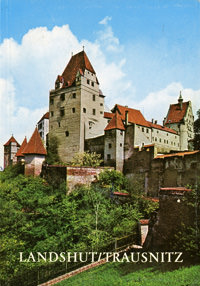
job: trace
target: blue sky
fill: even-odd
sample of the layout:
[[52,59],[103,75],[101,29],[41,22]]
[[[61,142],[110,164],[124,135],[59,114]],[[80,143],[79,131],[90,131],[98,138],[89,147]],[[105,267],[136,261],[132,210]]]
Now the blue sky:
[[[53,88],[56,75],[61,74],[69,59],[72,52],[77,52],[81,50],[83,45],[97,73],[101,88],[106,96],[106,104],[110,108],[116,103],[127,105],[141,110],[149,121],[153,117],[161,122],[167,111],[170,103],[175,103],[181,89],[184,100],[192,100],[194,113],[200,106],[200,1],[196,0],[103,0],[99,1],[91,0],[0,0],[1,10],[0,61],[0,146],[8,140],[12,133],[20,143],[25,135],[29,137],[33,131],[35,125],[42,115],[48,108],[48,98],[49,90]],[[0,166],[2,159],[2,147],[0,147]]]

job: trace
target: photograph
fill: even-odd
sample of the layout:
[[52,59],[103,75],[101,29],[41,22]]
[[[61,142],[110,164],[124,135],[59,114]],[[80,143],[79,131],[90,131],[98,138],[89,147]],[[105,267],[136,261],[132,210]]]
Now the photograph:
[[200,286],[200,0],[0,0],[0,197],[0,286],[46,286],[50,285],[67,286]]

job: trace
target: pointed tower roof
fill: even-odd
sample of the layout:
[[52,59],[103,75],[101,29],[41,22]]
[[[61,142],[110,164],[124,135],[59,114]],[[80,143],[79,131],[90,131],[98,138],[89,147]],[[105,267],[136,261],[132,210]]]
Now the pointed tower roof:
[[44,147],[40,136],[37,128],[35,128],[35,130],[26,146],[25,147],[23,151],[23,154],[35,154],[46,155],[47,153],[45,147]]
[[9,146],[11,142],[13,142],[17,143],[17,146],[20,147],[20,145],[13,136],[13,134],[10,139],[3,145],[5,146]]
[[76,77],[77,72],[80,72],[82,75],[85,70],[86,69],[91,72],[91,73],[96,74],[86,54],[84,50],[72,56],[64,71],[62,75],[62,78],[64,81],[63,87],[71,86],[74,82]]
[[26,136],[22,143],[20,148],[19,149],[16,154],[17,157],[24,157],[23,153],[22,153],[26,145],[27,145],[27,141]]
[[123,123],[122,118],[117,110],[116,111],[113,117],[108,124],[105,129],[105,131],[114,129],[125,130],[125,128]]

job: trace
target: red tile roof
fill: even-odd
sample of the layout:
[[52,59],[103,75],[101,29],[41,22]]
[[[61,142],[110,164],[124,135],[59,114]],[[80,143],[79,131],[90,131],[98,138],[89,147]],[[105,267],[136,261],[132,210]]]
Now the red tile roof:
[[125,129],[122,119],[121,115],[117,112],[119,111],[116,111],[113,117],[108,124],[104,130],[105,130],[105,131],[114,129],[125,130]]
[[175,153],[163,155],[159,155],[153,159],[160,159],[170,157],[177,157],[175,156],[183,157],[187,155],[190,155],[195,154],[200,152],[199,150],[194,150],[196,151],[190,151]]
[[11,138],[3,145],[5,146],[9,146],[11,142],[13,142],[17,143],[17,146],[20,147],[20,145],[12,135]]
[[27,141],[26,136],[22,143],[20,148],[19,149],[16,154],[17,157],[24,157],[23,153],[22,153],[26,145],[27,145]]
[[49,119],[49,112],[46,112],[38,122],[39,123],[44,119]]
[[140,224],[144,225],[148,225],[149,223],[149,219],[141,219],[140,222]]
[[163,187],[165,188],[160,188],[160,191],[181,191],[179,192],[186,191],[191,191],[191,189],[188,189],[184,187]]
[[91,72],[91,73],[96,74],[85,52],[83,51],[82,51],[77,54],[73,56],[72,56],[63,73],[61,79],[64,80],[63,88],[64,87],[70,86],[74,83],[78,70],[82,75],[85,70],[86,69]]
[[104,113],[104,118],[110,119],[113,118],[114,114],[115,113],[105,112]]
[[35,128],[35,130],[26,146],[25,147],[23,151],[23,154],[35,154],[46,155],[47,153],[44,147],[40,136],[37,128]]
[[166,120],[165,124],[176,123],[181,122],[186,114],[187,109],[189,105],[189,101],[187,102],[183,102],[182,105],[182,110],[180,105],[179,103],[175,104],[172,104],[170,105]]
[[153,123],[148,121],[150,127],[161,130],[171,133],[177,134],[177,131],[174,130],[170,128],[157,124]]
[[122,120],[125,120],[125,112],[128,111],[128,122],[133,123],[144,126],[149,127],[149,125],[148,123],[140,111],[141,110],[138,110],[130,108],[116,104],[112,110],[114,113],[117,109],[122,117]]
[[113,192],[114,195],[123,196],[131,196],[127,193],[117,192]]

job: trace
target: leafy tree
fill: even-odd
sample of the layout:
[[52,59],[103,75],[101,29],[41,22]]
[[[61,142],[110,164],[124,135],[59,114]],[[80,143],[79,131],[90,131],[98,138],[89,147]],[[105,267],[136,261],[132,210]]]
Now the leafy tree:
[[127,192],[128,186],[128,181],[126,177],[120,172],[115,170],[105,170],[105,171],[100,173],[98,180],[98,184],[102,187],[106,187],[111,189],[114,191],[122,191]]
[[193,142],[194,148],[195,150],[199,150],[200,148],[200,108],[197,112],[197,116],[198,116],[196,120],[194,122],[194,138]]
[[83,166],[96,167],[100,166],[100,164],[104,161],[101,158],[101,154],[97,154],[96,152],[91,152],[91,153],[87,151],[88,152],[78,153],[76,154],[72,160],[71,163],[72,166]]
[[48,141],[47,144],[47,153],[46,160],[47,164],[53,165],[51,164],[56,164],[60,163],[60,159],[58,153],[59,140],[58,139],[56,136],[51,136]]

